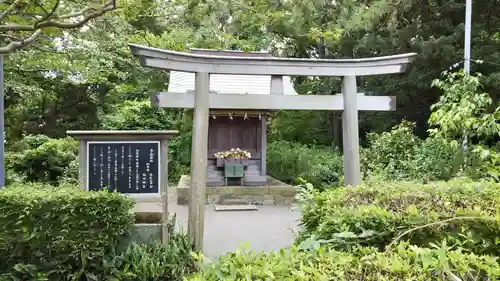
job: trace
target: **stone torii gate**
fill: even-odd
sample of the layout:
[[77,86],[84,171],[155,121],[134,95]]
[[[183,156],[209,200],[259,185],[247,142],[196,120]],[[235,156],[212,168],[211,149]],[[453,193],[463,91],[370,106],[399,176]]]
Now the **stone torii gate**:
[[[198,251],[203,249],[206,177],[209,109],[304,110],[343,110],[342,118],[344,162],[344,181],[346,185],[357,186],[360,182],[358,110],[395,110],[395,98],[386,96],[365,96],[357,93],[356,76],[387,74],[404,72],[408,64],[414,60],[416,54],[412,53],[390,56],[359,59],[307,59],[264,57],[220,56],[185,53],[148,47],[129,43],[132,54],[138,57],[142,66],[167,70],[174,70],[195,73],[195,91],[188,93],[152,93],[152,104],[157,107],[194,108],[191,163],[191,184],[189,208],[188,237]],[[253,75],[270,75],[270,95],[243,94],[219,94],[210,92],[210,74]],[[342,93],[338,95],[305,95],[283,96],[283,76],[343,76]]]

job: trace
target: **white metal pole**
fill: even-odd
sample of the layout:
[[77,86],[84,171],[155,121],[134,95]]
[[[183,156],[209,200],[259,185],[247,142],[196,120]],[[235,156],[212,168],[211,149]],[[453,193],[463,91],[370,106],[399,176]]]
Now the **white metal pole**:
[[471,40],[471,24],[472,4],[472,0],[466,0],[465,22],[465,32],[464,53],[464,70],[466,75],[470,75],[470,62]]
[[[471,26],[472,4],[472,0],[466,0],[465,23],[465,30],[464,53],[464,71],[466,76],[470,76],[470,62],[471,40]],[[467,134],[464,131],[464,134],[462,142],[462,147],[464,151],[466,151],[468,142]]]

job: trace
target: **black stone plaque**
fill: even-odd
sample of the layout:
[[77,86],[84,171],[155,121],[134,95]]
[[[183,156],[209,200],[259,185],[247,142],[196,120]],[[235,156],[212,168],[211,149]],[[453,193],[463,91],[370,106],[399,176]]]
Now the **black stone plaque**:
[[87,182],[88,190],[101,190],[106,189],[110,191],[117,191],[124,194],[159,193],[159,142],[146,141],[138,142],[128,142],[105,141],[101,142],[88,142]]

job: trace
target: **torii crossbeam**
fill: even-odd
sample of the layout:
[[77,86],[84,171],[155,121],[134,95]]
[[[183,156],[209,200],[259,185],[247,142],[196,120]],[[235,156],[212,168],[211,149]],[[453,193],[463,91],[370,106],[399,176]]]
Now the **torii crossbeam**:
[[[195,92],[181,93],[153,93],[152,98],[152,105],[161,107],[182,108],[194,108],[194,114],[191,162],[191,186],[189,208],[188,236],[197,250],[202,250],[203,243],[206,176],[209,108],[240,109],[296,110],[343,110],[343,123],[344,179],[346,185],[355,186],[360,184],[360,177],[358,110],[395,110],[395,97],[366,96],[357,93],[356,76],[387,74],[404,72],[408,64],[414,60],[416,54],[412,53],[390,56],[359,59],[309,59],[239,56],[222,56],[185,53],[148,47],[129,43],[133,55],[138,56],[142,66],[163,69],[195,73]],[[270,75],[270,95],[244,94],[239,93],[229,94],[210,93],[210,74],[255,75]],[[283,95],[283,76],[343,76],[342,95],[333,95],[289,96]]]

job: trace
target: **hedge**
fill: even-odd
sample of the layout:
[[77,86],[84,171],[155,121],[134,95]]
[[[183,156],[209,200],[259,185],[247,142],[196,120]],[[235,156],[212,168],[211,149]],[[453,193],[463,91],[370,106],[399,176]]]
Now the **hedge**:
[[437,281],[462,280],[498,280],[500,276],[500,266],[496,258],[487,256],[480,256],[470,253],[464,253],[457,250],[451,251],[440,249],[417,248],[402,243],[397,245],[397,251],[385,252],[378,252],[371,248],[357,248],[351,253],[320,248],[312,251],[301,251],[297,247],[270,253],[237,252],[227,254],[219,258],[217,262],[208,265],[198,274],[189,277],[188,281],[260,280],[306,281],[337,280],[351,281],[356,280],[370,281],[405,280],[433,280]]
[[[353,188],[343,188],[317,193],[312,197],[312,201],[304,207],[301,222],[303,229],[298,238],[299,243],[310,237],[321,240],[337,249],[349,250],[354,245],[374,246],[382,250],[401,234],[409,230],[400,239],[419,246],[427,246],[431,243],[438,244],[445,238],[450,245],[464,248],[478,254],[500,255],[500,183],[474,182],[464,178],[447,182],[436,182],[426,185],[414,183],[372,183]],[[431,223],[435,224],[426,227],[422,227]],[[440,223],[445,220],[452,220]]]
[[87,192],[71,186],[64,186],[56,188],[24,185],[20,186],[9,187],[0,191],[0,257],[0,272],[7,272],[15,266],[24,265],[36,267],[38,271],[50,273],[50,280],[66,280],[73,276],[77,281],[79,276],[88,274],[88,280],[92,280],[93,272],[102,272],[102,262],[104,257],[118,246],[123,237],[129,234],[133,226],[133,216],[131,210],[133,206],[133,201],[117,193],[99,192]]

